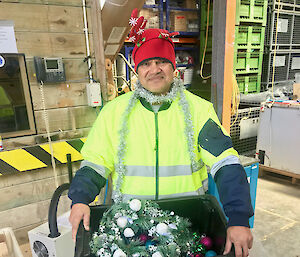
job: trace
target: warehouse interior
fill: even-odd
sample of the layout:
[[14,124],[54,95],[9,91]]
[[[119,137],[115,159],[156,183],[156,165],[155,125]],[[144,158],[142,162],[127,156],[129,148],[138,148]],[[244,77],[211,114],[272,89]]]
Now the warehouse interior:
[[[158,28],[180,33],[171,39],[175,45],[176,77],[182,81],[186,90],[212,103],[219,119],[228,133],[245,169],[250,188],[251,202],[255,215],[248,221],[255,240],[249,257],[300,257],[300,214],[300,164],[297,147],[300,143],[300,0],[18,0],[0,0],[0,201],[0,257],[73,257],[75,249],[68,218],[71,202],[66,193],[68,186],[83,160],[80,152],[95,121],[104,106],[116,98],[134,90],[138,77],[134,68],[133,53],[134,45],[129,39],[131,12],[136,8],[147,21],[145,29]],[[56,239],[48,236],[49,207],[53,202],[53,195],[57,188],[61,189],[57,213],[60,234]],[[91,205],[111,204],[111,180]],[[208,192],[220,201],[216,184],[209,174],[208,181]]]

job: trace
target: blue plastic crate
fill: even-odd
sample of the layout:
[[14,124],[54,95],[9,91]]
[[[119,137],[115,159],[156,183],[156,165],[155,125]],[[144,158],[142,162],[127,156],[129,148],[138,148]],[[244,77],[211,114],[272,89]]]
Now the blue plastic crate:
[[[258,162],[251,165],[244,167],[244,168],[246,172],[248,181],[250,184],[250,190],[251,202],[253,207],[254,213],[255,211],[256,193],[258,176],[259,166]],[[217,187],[211,175],[212,174],[208,174],[208,193],[216,197],[221,206],[222,206],[221,202],[220,201],[218,192]],[[254,214],[249,220],[249,224],[252,229],[254,225]]]

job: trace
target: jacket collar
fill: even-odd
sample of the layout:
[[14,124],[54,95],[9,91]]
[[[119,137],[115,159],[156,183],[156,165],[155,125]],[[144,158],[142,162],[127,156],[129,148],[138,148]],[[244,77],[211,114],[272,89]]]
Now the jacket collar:
[[[148,110],[152,112],[154,112],[152,108],[152,105],[143,98],[141,97],[139,97],[139,99],[142,105]],[[167,102],[163,102],[163,103],[160,107],[158,111],[161,111],[166,110],[170,107],[172,102],[166,101]]]

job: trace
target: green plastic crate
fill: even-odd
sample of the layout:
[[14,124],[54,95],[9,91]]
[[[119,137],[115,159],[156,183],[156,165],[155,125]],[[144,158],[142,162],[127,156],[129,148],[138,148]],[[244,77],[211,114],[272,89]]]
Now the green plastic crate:
[[267,14],[267,10],[268,0],[237,0],[236,7],[236,25],[239,25],[241,22],[256,23],[262,24],[262,27],[266,25]]
[[265,31],[265,27],[259,26],[244,26],[240,25],[235,27],[235,50],[239,50],[244,49],[249,51],[257,49],[258,50],[263,51],[264,47]]
[[234,57],[234,66],[235,74],[259,73],[261,73],[262,68],[263,52],[258,50],[253,50],[255,51],[239,51],[235,52]]
[[251,93],[255,93],[260,92],[261,88],[261,74],[255,74],[257,75],[246,76],[242,76],[236,77],[239,89],[240,92],[246,94]]

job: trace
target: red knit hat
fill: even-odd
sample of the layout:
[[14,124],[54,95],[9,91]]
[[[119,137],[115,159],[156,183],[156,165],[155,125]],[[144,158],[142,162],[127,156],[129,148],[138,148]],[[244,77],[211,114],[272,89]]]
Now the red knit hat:
[[137,70],[141,62],[152,59],[159,58],[169,61],[172,65],[174,69],[176,69],[175,54],[174,48],[174,44],[170,37],[180,34],[177,32],[170,33],[166,30],[160,29],[150,29],[144,30],[147,20],[145,20],[143,16],[137,18],[138,9],[134,9],[129,22],[132,27],[129,37],[129,40],[135,44],[132,55],[135,65],[135,70]]

